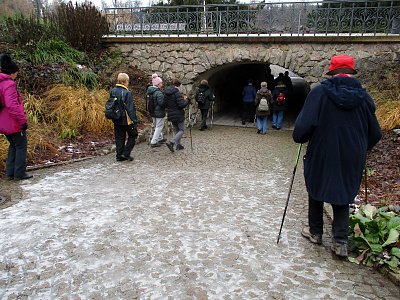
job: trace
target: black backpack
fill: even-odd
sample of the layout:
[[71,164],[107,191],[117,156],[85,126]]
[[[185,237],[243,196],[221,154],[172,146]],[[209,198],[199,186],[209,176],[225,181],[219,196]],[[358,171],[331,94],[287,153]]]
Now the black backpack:
[[153,114],[155,110],[155,103],[154,99],[153,94],[149,95],[151,94],[146,94],[146,107],[147,111],[151,114]]
[[109,98],[106,102],[105,106],[105,110],[104,112],[107,119],[115,120],[119,120],[120,119],[122,115],[122,111],[119,106],[118,103],[118,99],[115,95],[111,94]]
[[198,91],[196,99],[197,103],[202,105],[203,104],[204,104],[206,99],[205,94],[206,93]]

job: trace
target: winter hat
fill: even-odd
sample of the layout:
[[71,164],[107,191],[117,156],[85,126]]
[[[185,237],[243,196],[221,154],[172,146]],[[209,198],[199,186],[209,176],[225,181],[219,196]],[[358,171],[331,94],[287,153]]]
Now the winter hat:
[[354,68],[354,58],[350,56],[343,55],[339,55],[331,58],[331,61],[328,72],[327,71],[326,75],[347,74],[357,74],[357,73]]
[[261,87],[267,87],[267,82],[263,81],[262,83],[261,81]]
[[19,68],[17,64],[13,61],[12,60],[10,56],[6,54],[3,54],[0,59],[1,72],[9,75],[15,73],[19,71]]
[[152,84],[153,86],[157,86],[161,83],[163,82],[161,78],[155,73],[153,74],[152,75]]

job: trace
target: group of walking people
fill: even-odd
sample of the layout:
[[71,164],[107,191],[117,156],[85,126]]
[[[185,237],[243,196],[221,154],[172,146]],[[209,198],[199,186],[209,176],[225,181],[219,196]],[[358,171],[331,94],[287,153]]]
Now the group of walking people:
[[289,72],[279,73],[279,76],[275,80],[268,67],[266,81],[261,82],[261,88],[257,91],[252,79],[249,79],[247,85],[243,88],[242,93],[243,108],[242,113],[242,125],[246,125],[246,119],[253,124],[255,117],[257,122],[257,133],[265,135],[268,129],[267,124],[268,117],[272,114],[272,128],[279,130],[282,128],[282,124],[284,117],[284,113],[288,107],[288,100],[290,99],[292,92],[292,82],[289,76]]
[[[330,203],[333,209],[332,238],[332,252],[341,257],[346,257],[348,253],[349,204],[353,203],[359,189],[367,152],[381,139],[381,130],[375,114],[374,102],[358,80],[352,77],[356,72],[353,57],[342,55],[332,57],[327,75],[332,77],[322,82],[309,93],[302,109],[296,120],[292,139],[298,143],[308,143],[307,151],[303,159],[304,165],[304,174],[308,196],[308,225],[303,228],[301,234],[314,244],[321,244],[324,224],[323,219],[323,202]],[[28,125],[23,103],[15,81],[19,70],[18,66],[9,55],[1,55],[0,60],[0,133],[5,135],[9,143],[6,165],[6,177],[11,180],[29,179],[33,176],[26,172],[27,140],[26,132]],[[181,143],[181,139],[184,132],[185,108],[190,104],[190,100],[183,96],[179,88],[181,84],[179,80],[175,80],[163,90],[163,80],[156,74],[152,74],[152,83],[147,89],[148,99],[153,102],[151,116],[156,127],[150,143],[151,147],[158,147],[164,142],[171,152],[184,149]],[[119,73],[117,79],[117,83],[109,95],[115,97],[120,109],[124,112],[121,118],[114,120],[114,127],[117,161],[133,161],[131,153],[138,135],[136,109],[132,94],[128,89],[130,77],[125,73]],[[245,103],[244,108],[250,118],[250,104],[252,100],[257,108],[256,112],[258,133],[266,134],[266,119],[271,111],[273,127],[280,128],[283,116],[279,113],[285,109],[278,109],[280,93],[287,95],[288,85],[283,78],[276,80],[271,88],[270,78],[262,82],[260,90],[256,92],[251,80],[243,92],[243,100],[254,99]],[[206,80],[202,80],[195,97],[202,115],[201,130],[207,129],[206,120],[210,103],[215,100]],[[173,126],[174,136],[167,142],[162,134],[166,114]]]

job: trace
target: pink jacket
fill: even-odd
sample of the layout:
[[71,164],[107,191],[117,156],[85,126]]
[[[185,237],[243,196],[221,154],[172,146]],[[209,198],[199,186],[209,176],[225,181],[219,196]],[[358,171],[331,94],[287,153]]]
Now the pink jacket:
[[27,120],[23,105],[22,98],[17,88],[17,84],[11,77],[11,76],[0,72],[0,100],[2,108],[0,110],[0,133],[5,134],[11,134],[23,131],[22,130],[22,125],[27,122]]

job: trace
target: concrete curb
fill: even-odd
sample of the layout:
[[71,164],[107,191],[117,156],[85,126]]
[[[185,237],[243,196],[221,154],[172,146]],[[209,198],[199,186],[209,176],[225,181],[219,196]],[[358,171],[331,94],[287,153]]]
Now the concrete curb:
[[[378,269],[379,272],[385,276],[396,285],[400,286],[400,274],[395,273],[390,269],[387,267],[382,267]],[[324,203],[324,210],[327,216],[330,220],[331,222],[333,219],[333,213],[332,208],[330,204]]]

